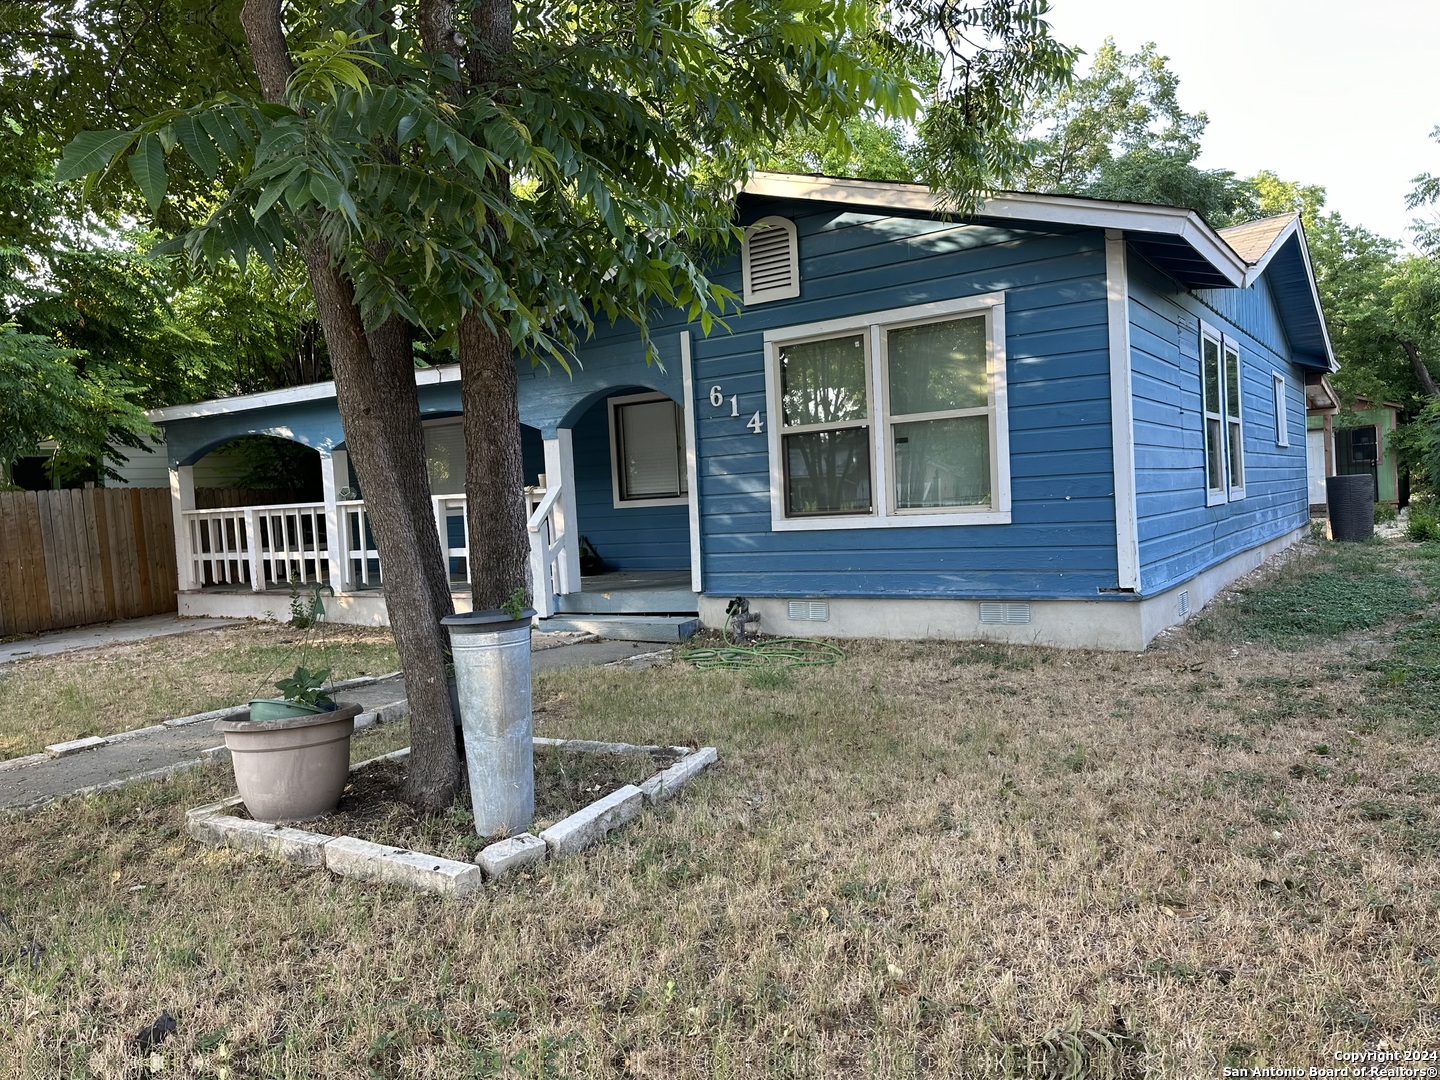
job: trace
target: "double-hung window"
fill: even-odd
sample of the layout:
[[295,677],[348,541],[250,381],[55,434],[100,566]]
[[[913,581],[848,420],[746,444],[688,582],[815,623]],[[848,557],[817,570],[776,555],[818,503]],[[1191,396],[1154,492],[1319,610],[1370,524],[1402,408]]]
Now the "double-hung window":
[[1201,322],[1201,372],[1206,468],[1207,506],[1244,498],[1244,438],[1242,420],[1242,390],[1240,349],[1236,340]]
[[1009,522],[1010,512],[1007,418],[1005,400],[1003,294],[999,293],[766,332],[773,526],[779,530]]

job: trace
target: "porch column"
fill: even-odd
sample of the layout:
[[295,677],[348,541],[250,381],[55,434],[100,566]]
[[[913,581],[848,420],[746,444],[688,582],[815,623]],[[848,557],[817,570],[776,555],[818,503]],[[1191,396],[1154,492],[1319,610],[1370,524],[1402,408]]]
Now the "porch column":
[[561,491],[554,508],[557,531],[564,542],[558,560],[561,593],[578,592],[581,586],[579,540],[572,435],[571,429],[557,428],[554,438],[544,438],[544,455],[548,485],[559,482]]
[[348,452],[343,450],[329,450],[319,449],[327,539],[326,546],[328,558],[328,583],[337,592],[346,591],[345,572],[346,563],[345,552],[346,539],[344,519],[337,504],[339,491],[348,485]]
[[178,587],[179,591],[191,591],[200,587],[195,577],[188,524],[183,512],[195,509],[195,491],[193,465],[171,465],[169,469]]
[[1327,413],[1322,417],[1323,442],[1325,461],[1325,476],[1336,475],[1335,466],[1335,453],[1333,419],[1332,414]]

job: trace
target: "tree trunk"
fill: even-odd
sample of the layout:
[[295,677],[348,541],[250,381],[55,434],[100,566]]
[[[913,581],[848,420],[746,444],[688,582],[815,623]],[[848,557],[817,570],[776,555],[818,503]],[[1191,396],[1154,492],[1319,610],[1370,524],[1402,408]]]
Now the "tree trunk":
[[[406,683],[411,713],[412,752],[409,769],[409,801],[422,814],[442,811],[454,801],[459,772],[445,673],[446,636],[439,619],[453,612],[446,568],[431,508],[409,327],[393,319],[366,336],[351,282],[334,265],[325,243],[312,235],[300,243],[335,378],[338,405],[352,461],[360,481],[382,563],[387,607]],[[246,0],[240,17],[266,99],[281,101],[292,66],[283,33],[278,0]]]
[[[466,458],[467,516],[472,587],[475,609],[496,608],[507,602],[517,589],[526,592],[529,575],[529,544],[522,488],[524,481],[514,350],[503,326],[493,329],[471,311],[463,314],[458,337]],[[503,74],[513,54],[513,0],[478,0],[470,16],[476,42],[465,61],[472,92],[483,88],[494,94],[505,94]],[[437,40],[454,23],[453,7],[449,15],[429,15]],[[498,197],[509,198],[509,175],[501,171],[495,178]],[[548,583],[535,581],[532,590],[549,589]],[[490,228],[500,228],[492,219]]]
[[1413,372],[1427,397],[1434,398],[1440,397],[1440,389],[1420,354],[1417,347],[1413,342],[1403,339],[1400,343],[1406,354]]
[[[459,330],[459,349],[466,464],[467,517],[472,590],[475,610],[499,608],[518,590],[527,591],[529,547],[523,491],[524,476],[514,352],[507,335],[498,335],[473,313],[464,314]],[[535,590],[549,586],[535,581]]]

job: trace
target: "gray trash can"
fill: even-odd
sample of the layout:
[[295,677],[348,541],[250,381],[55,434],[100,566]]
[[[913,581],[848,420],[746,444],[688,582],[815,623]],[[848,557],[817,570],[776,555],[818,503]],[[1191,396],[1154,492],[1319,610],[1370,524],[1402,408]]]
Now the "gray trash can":
[[1375,479],[1368,474],[1330,476],[1326,480],[1327,508],[1333,539],[1339,541],[1366,541],[1374,536]]

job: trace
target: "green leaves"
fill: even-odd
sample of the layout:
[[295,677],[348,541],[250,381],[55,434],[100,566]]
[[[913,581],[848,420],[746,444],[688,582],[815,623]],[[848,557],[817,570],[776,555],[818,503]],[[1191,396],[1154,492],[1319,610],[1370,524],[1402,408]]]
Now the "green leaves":
[[219,169],[219,156],[215,147],[210,138],[195,118],[188,115],[181,115],[175,119],[172,126],[175,135],[182,147],[207,178],[215,180]]
[[164,155],[160,139],[154,134],[146,134],[140,138],[138,145],[127,161],[130,173],[152,212],[157,211],[163,202],[167,183]]
[[59,181],[78,179],[108,168],[112,160],[131,145],[135,138],[134,133],[112,131],[85,131],[76,136],[66,148],[56,169],[55,177]]

